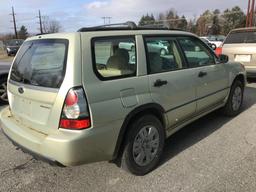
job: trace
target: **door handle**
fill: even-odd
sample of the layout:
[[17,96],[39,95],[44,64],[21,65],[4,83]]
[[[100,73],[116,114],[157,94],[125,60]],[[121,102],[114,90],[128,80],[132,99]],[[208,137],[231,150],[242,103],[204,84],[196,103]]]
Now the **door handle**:
[[168,82],[169,81],[158,79],[154,82],[154,87],[160,87],[167,84]]
[[202,78],[203,77],[207,75],[207,72],[201,71],[200,71],[198,75],[198,77]]

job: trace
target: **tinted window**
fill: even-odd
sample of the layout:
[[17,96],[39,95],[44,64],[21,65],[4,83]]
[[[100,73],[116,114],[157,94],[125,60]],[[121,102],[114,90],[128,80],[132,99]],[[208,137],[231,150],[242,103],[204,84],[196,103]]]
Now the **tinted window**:
[[163,38],[145,38],[146,47],[147,53],[149,73],[156,73],[174,70],[182,69],[183,67],[183,63],[177,47],[177,45],[174,40],[162,37]]
[[185,54],[187,60],[191,68],[192,67],[199,67],[201,66],[215,64],[215,58],[213,54],[207,49],[205,44],[196,38],[185,37],[179,39],[179,42]]
[[256,43],[256,32],[232,32],[234,33],[230,33],[227,37],[224,43],[224,44],[228,44],[243,43]]
[[36,86],[48,87],[53,88],[59,88],[64,78],[66,61],[68,42],[67,40],[56,40],[50,39],[52,40],[38,40],[25,42],[22,47],[14,62],[13,66],[11,70],[11,79],[15,81]]
[[113,38],[97,38],[93,40],[94,63],[97,73],[101,78],[106,79],[120,78],[132,76],[136,75],[136,55],[135,42],[134,38]]

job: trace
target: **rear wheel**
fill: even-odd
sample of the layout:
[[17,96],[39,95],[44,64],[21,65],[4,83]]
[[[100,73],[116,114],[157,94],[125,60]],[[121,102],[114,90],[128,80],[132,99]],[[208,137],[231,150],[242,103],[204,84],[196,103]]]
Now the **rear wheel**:
[[224,114],[228,116],[235,116],[240,113],[242,104],[243,103],[243,99],[244,87],[241,81],[236,80],[233,84],[231,88],[230,94],[227,102],[223,109]]
[[121,166],[126,170],[136,175],[145,175],[156,167],[160,159],[163,150],[165,137],[164,131],[163,127],[161,123],[155,116],[151,115],[146,115],[139,118],[129,127],[131,131],[129,132],[123,154],[121,162]]
[[5,78],[1,78],[0,81],[0,103],[3,104],[8,104],[7,88],[7,77]]

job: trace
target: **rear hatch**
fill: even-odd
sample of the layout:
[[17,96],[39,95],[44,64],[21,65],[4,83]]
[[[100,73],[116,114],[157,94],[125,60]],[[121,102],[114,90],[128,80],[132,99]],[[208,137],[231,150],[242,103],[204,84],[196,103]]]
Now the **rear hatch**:
[[[9,77],[8,88],[8,98],[12,115],[18,123],[36,131],[43,133],[48,134],[52,128],[58,128],[59,119],[63,102],[65,95],[60,95],[61,86],[64,82],[67,67],[69,43],[69,39],[46,38],[42,37],[42,38],[33,39],[25,42],[20,49],[13,63]],[[56,98],[61,98],[57,103]],[[73,69],[69,72],[72,73]],[[67,93],[67,90],[63,91]]]
[[223,45],[222,52],[224,54],[229,56],[229,60],[232,61],[239,62],[243,63],[246,67],[255,66],[256,66],[256,31],[252,30],[248,31],[243,30],[239,31],[234,31],[229,34],[226,39]]

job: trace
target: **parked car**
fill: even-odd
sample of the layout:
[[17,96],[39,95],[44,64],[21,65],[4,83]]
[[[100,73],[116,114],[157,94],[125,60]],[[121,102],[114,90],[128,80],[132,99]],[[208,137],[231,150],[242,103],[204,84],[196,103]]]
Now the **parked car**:
[[121,48],[129,50],[134,51],[135,47],[135,46],[134,42],[120,42],[119,44],[119,48]]
[[215,44],[211,43],[207,38],[201,37],[199,38],[211,48],[214,50],[217,48]]
[[250,77],[255,78],[256,76],[256,28],[239,28],[241,29],[236,29],[231,31],[227,36],[226,40],[224,42],[222,47],[220,51],[224,54],[228,55],[230,61],[235,62],[239,62],[243,64],[244,65],[247,72],[247,76]]
[[[151,29],[136,27],[128,22],[122,29],[112,26],[104,27],[82,28],[78,32],[41,35],[29,38],[23,44],[14,61],[9,75],[8,86],[9,107],[2,110],[0,116],[1,127],[6,136],[16,145],[34,155],[55,163],[67,166],[77,165],[99,161],[108,160],[119,162],[123,168],[136,175],[143,175],[154,169],[160,160],[166,138],[170,136],[189,123],[217,109],[221,109],[227,116],[236,116],[241,110],[246,75],[243,66],[239,63],[228,63],[228,58],[224,54],[217,58],[213,51],[195,35],[187,32],[172,30]],[[152,42],[166,42],[168,51],[164,55],[151,49]],[[134,53],[118,46],[130,42],[135,43]],[[129,53],[135,57],[134,62],[130,62]]]
[[[168,42],[160,41],[153,41],[148,43],[148,48],[150,52],[154,52],[159,53],[162,55],[166,55],[168,52]],[[119,43],[119,48],[123,48],[129,50],[134,50],[135,48],[134,42],[123,42]]]
[[6,51],[8,56],[15,55],[16,55],[17,52],[24,41],[25,40],[19,39],[13,39],[8,41],[7,40],[6,47]]
[[168,54],[168,48],[169,44],[168,41],[156,40],[152,40],[154,41],[150,41],[147,43],[147,47],[149,52],[153,52],[160,53],[160,55],[164,55]]
[[206,38],[211,42],[209,43],[211,43],[215,44],[218,49],[219,46],[220,48],[222,44],[225,39],[225,36],[223,35],[211,35]]

